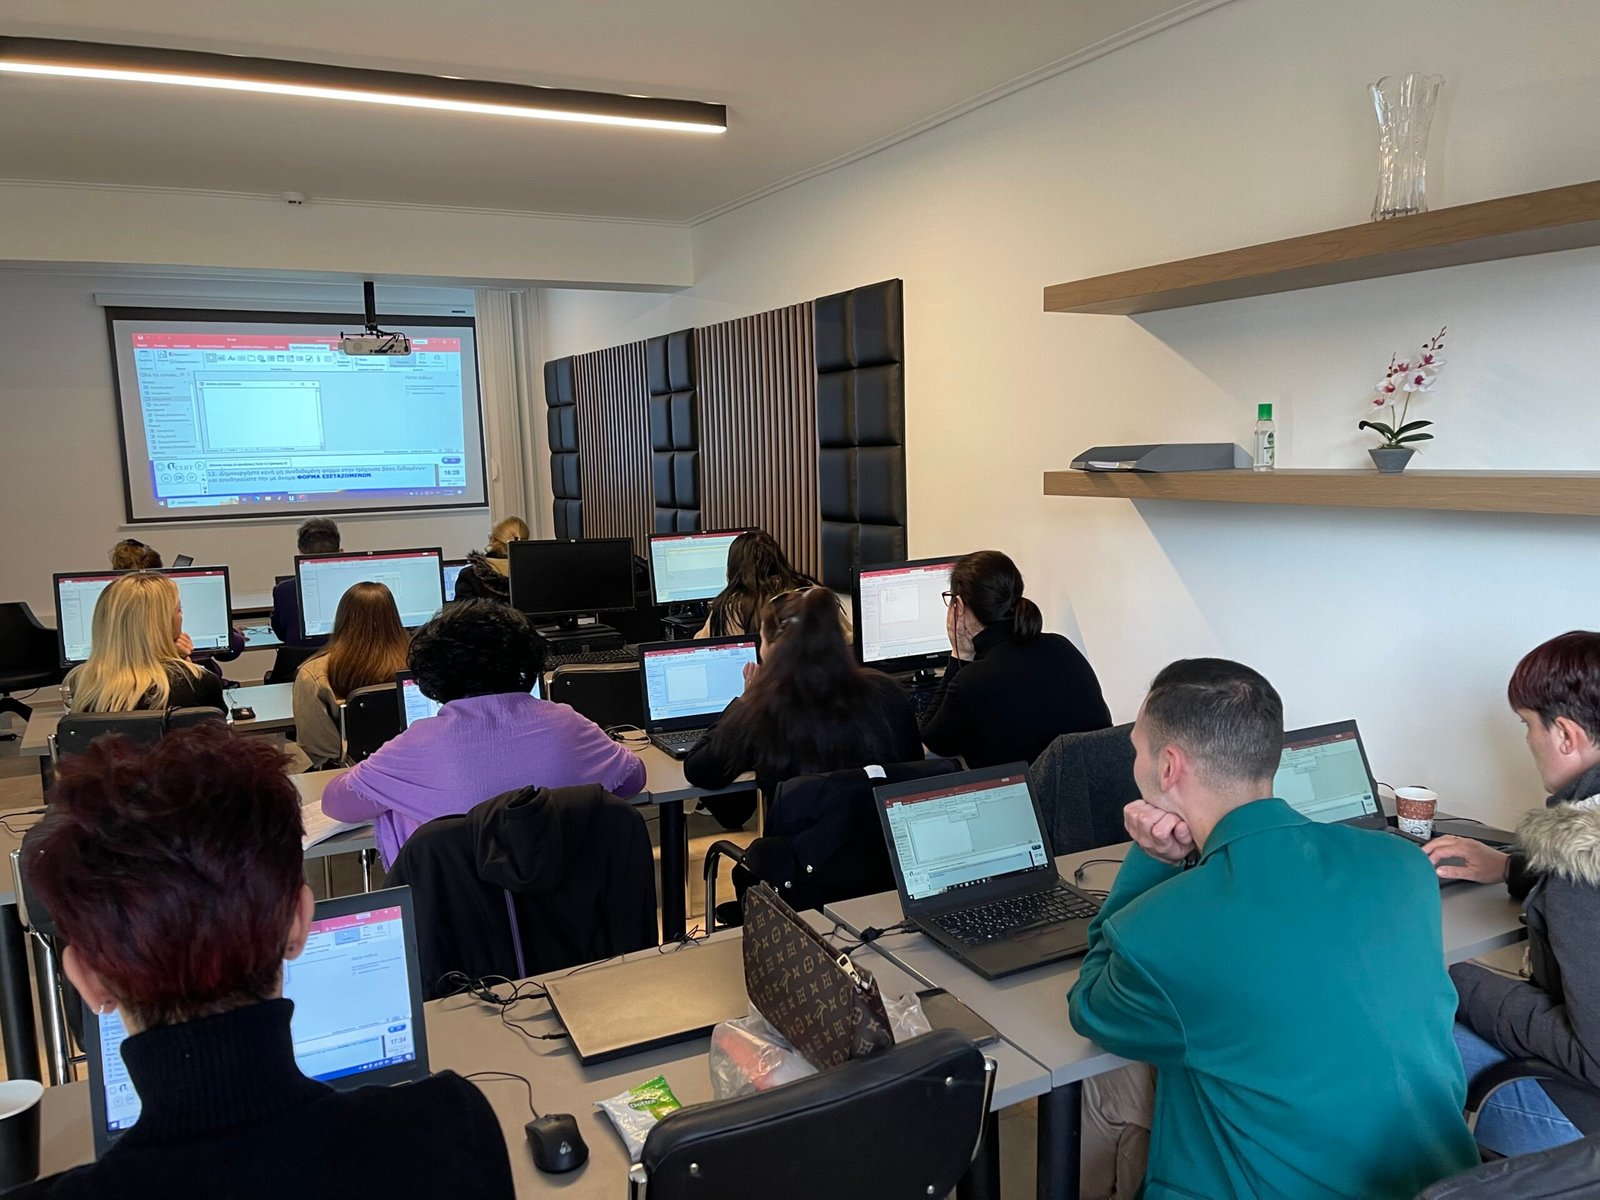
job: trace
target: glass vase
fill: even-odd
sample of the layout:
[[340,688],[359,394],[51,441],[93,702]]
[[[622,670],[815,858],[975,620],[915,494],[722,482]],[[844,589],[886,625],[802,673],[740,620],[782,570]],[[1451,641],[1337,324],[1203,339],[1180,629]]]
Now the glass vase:
[[1439,91],[1444,82],[1442,76],[1412,73],[1401,76],[1386,76],[1369,87],[1380,131],[1380,179],[1372,214],[1374,221],[1426,212],[1426,155],[1429,131]]

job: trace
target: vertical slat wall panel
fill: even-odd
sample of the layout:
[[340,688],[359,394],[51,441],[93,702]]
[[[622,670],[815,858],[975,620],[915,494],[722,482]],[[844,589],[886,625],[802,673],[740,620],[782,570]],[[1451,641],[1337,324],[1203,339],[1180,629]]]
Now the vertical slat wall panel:
[[813,304],[808,302],[700,329],[695,340],[702,419],[703,528],[718,529],[755,525],[770,531],[799,570],[817,577],[821,566]]
[[653,501],[648,411],[649,401],[644,341],[574,356],[578,446],[583,468],[583,534],[588,537],[631,537],[639,554],[647,554],[647,539],[653,528]]

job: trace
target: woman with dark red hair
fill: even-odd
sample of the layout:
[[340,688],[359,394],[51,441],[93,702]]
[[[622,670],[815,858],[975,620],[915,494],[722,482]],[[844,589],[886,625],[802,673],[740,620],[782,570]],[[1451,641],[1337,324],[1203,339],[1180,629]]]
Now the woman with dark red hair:
[[119,1010],[130,1035],[122,1045],[124,1062],[143,1104],[138,1122],[96,1163],[7,1193],[20,1198],[213,1196],[242,1200],[347,1200],[353,1196],[510,1198],[513,1190],[505,1141],[489,1103],[471,1084],[449,1072],[407,1085],[339,1092],[300,1073],[289,1032],[293,1003],[281,997],[284,960],[298,956],[308,937],[314,902],[303,881],[302,825],[297,794],[284,772],[284,756],[262,739],[234,737],[218,723],[173,733],[148,750],[121,738],[104,740],[59,764],[50,809],[24,850],[28,879],[66,941],[62,966],[90,1009],[103,1013]]

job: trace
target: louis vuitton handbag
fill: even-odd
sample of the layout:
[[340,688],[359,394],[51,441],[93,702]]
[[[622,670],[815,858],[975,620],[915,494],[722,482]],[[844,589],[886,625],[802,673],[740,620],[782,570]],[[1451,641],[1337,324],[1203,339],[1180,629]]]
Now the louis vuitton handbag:
[[743,897],[745,981],[750,1002],[815,1068],[826,1069],[889,1047],[893,1039],[878,985],[868,971],[852,964],[847,954],[833,950],[764,882],[750,887]]

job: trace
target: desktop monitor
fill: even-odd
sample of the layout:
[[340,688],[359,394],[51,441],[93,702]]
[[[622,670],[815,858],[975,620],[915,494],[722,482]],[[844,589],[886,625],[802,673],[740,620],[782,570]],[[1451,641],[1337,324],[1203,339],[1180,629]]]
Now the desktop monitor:
[[[421,721],[436,715],[444,705],[424,695],[420,685],[410,671],[397,672],[396,681],[399,706],[400,727],[402,731]],[[543,679],[536,679],[529,694],[536,698],[543,698]]]
[[887,671],[928,670],[941,664],[950,656],[951,648],[946,626],[946,608],[942,595],[948,588],[955,557],[859,566],[854,593],[854,619],[857,655],[862,664]]
[[[401,887],[317,902],[308,941],[300,956],[284,964],[283,995],[294,1002],[291,1033],[296,1061],[304,1075],[341,1090],[415,1080],[429,1074],[421,979],[411,889]],[[122,1061],[120,1046],[126,1034],[119,1012],[85,1015],[86,1051],[90,1069],[90,1100],[97,1157],[139,1119],[142,1104]]]
[[446,602],[453,602],[456,598],[455,594],[457,578],[468,565],[467,559],[445,560],[443,564],[443,597]]
[[672,604],[708,600],[718,595],[727,585],[727,563],[729,547],[745,530],[670,534],[652,536],[649,541],[649,557],[653,597],[656,604]]
[[[231,632],[231,595],[228,568],[224,566],[171,568],[157,572],[173,580],[178,587],[183,611],[183,629],[189,634],[195,651],[228,650]],[[70,666],[88,659],[92,646],[92,627],[94,610],[101,594],[115,579],[134,572],[99,571],[86,573],[56,573],[54,578],[58,639],[62,664]]]
[[573,618],[579,615],[632,610],[636,607],[633,542],[626,538],[564,541],[520,541],[509,543],[509,578],[511,606],[535,618]]
[[404,628],[416,628],[428,622],[443,605],[442,551],[437,547],[401,550],[358,552],[296,556],[295,563],[302,635],[307,638],[330,635],[340,599],[349,588],[360,582],[383,582],[392,593]]
[[1355,720],[1351,720],[1290,731],[1285,733],[1283,750],[1273,783],[1273,794],[1311,820],[1328,823],[1347,822],[1380,828],[1387,823]]

